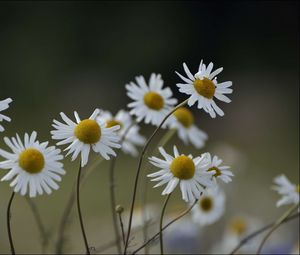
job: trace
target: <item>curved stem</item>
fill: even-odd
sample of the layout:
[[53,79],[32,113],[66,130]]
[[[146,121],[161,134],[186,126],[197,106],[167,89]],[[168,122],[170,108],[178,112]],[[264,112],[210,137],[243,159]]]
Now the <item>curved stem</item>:
[[196,204],[198,202],[198,198],[197,200],[195,200],[193,204],[187,209],[180,214],[175,218],[172,220],[161,229],[161,231],[160,231],[153,236],[146,242],[141,246],[135,250],[132,254],[136,254],[138,252],[154,240],[159,236],[162,231],[163,231],[175,222],[184,216],[189,213]]
[[10,219],[11,218],[10,211],[12,202],[15,195],[15,191],[14,193],[13,191],[9,201],[7,209],[7,227],[9,240],[11,251],[12,254],[14,255],[15,254],[14,243],[13,245],[13,240],[11,232]]
[[160,247],[161,255],[164,255],[163,242],[163,236],[162,227],[163,229],[162,223],[163,225],[163,219],[166,207],[171,195],[171,192],[167,197],[164,203],[163,208],[161,214],[159,228],[160,232],[158,233],[160,233],[159,238],[160,236]]
[[49,240],[47,232],[42,222],[40,214],[36,205],[30,198],[26,196],[27,197],[25,197],[32,211],[33,215],[38,227],[40,234],[40,235],[42,239],[42,253],[45,253],[45,251],[47,247]]
[[79,218],[81,229],[85,245],[86,249],[86,254],[90,254],[89,246],[88,243],[84,228],[82,216],[81,212],[80,203],[80,179],[82,167],[81,166],[81,162],[80,164],[77,179],[77,206]]
[[256,254],[260,254],[263,247],[265,243],[270,236],[283,222],[286,219],[299,207],[299,203],[293,206],[282,215],[274,224],[270,230],[263,239],[259,246],[259,247]]
[[186,100],[181,103],[177,105],[174,109],[167,114],[159,125],[155,130],[146,143],[143,148],[140,156],[136,173],[132,199],[130,212],[129,219],[127,234],[124,250],[124,254],[126,254],[127,249],[129,241],[131,228],[133,211],[134,209],[136,195],[138,183],[139,176],[144,156],[145,153],[152,140],[156,134],[168,118],[171,114],[179,108],[185,105],[188,101],[189,100]]
[[[254,232],[243,239],[240,242],[232,251],[230,254],[232,255],[236,253],[241,247],[249,241],[254,238],[258,235],[273,227],[276,222],[272,222],[274,223],[269,224]],[[300,213],[298,213],[293,215],[292,215],[284,220],[283,221],[282,223],[285,223],[297,218],[300,216]]]

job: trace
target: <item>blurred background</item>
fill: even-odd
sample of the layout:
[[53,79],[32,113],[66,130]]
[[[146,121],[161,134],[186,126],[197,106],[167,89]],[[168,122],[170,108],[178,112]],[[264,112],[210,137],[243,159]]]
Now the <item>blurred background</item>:
[[[182,63],[186,61],[192,72],[196,72],[201,58],[206,63],[213,62],[216,68],[223,65],[224,71],[218,76],[219,81],[233,80],[232,104],[218,103],[225,112],[225,117],[211,119],[208,114],[193,108],[199,127],[209,134],[209,139],[204,150],[196,150],[191,146],[187,147],[175,137],[168,145],[167,150],[175,143],[182,152],[196,154],[208,151],[221,157],[227,165],[232,166],[235,177],[232,183],[224,187],[227,197],[225,214],[219,222],[206,228],[207,233],[201,237],[201,229],[194,229],[188,232],[196,231],[196,236],[187,240],[179,236],[180,249],[168,240],[166,250],[172,252],[209,252],[220,241],[227,222],[236,215],[245,214],[259,219],[264,225],[278,218],[288,207],[276,208],[275,204],[279,197],[271,188],[273,178],[283,172],[294,184],[299,182],[299,4],[295,1],[196,2],[192,1],[160,2],[115,1],[109,2],[80,1],[26,2],[1,1],[0,6],[0,100],[10,97],[14,100],[4,114],[12,117],[12,122],[4,124],[6,131],[0,134],[0,147],[7,150],[2,138],[36,130],[41,141],[50,140],[51,123],[54,118],[59,119],[59,112],[63,111],[69,116],[76,109],[82,117],[88,117],[96,107],[116,112],[131,102],[126,95],[125,84],[133,80],[136,75],[144,75],[147,80],[152,72],[161,73],[166,86],[170,86],[177,98],[184,101],[185,95],[179,94],[175,84],[181,80],[175,75],[175,70],[183,73]],[[113,237],[108,188],[108,161],[97,166],[86,182],[81,195],[83,215],[90,245],[96,247],[111,241]],[[52,236],[47,252],[53,252],[59,223],[76,177],[79,161],[71,162],[68,157],[65,161],[66,174],[61,184],[61,188],[50,196],[45,195],[34,199],[44,224]],[[29,206],[24,198],[17,194],[12,207],[12,229],[17,253],[41,253],[41,238]],[[129,209],[137,160],[122,154],[117,160],[116,177],[118,203]],[[6,208],[11,191],[9,183],[0,183],[0,253],[8,253],[9,249],[5,219]],[[73,220],[68,223],[66,252],[75,253],[83,252],[84,248],[77,217],[77,212],[73,210]],[[269,242],[292,247],[299,238],[297,220],[279,229]],[[168,206],[167,214],[174,215],[186,207],[177,189]],[[160,212],[164,198],[160,195],[162,188],[152,189],[150,184],[149,201]],[[147,137],[153,132],[154,127],[142,125],[142,133]],[[140,236],[138,232],[132,245],[140,243]],[[115,248],[109,248],[102,252],[115,253]],[[156,243],[151,248],[151,252],[158,252]],[[0,178],[7,171],[0,170]],[[147,171],[155,170],[149,166]],[[152,229],[153,233],[157,231],[157,227]],[[96,160],[93,154],[91,161]]]

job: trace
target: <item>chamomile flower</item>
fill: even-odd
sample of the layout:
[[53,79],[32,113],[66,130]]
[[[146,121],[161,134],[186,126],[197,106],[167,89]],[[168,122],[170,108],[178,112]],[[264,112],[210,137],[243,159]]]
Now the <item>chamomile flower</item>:
[[138,155],[138,151],[136,147],[137,146],[142,146],[145,142],[146,140],[144,136],[140,135],[139,131],[140,127],[137,125],[132,125],[133,121],[131,116],[128,112],[124,110],[120,110],[116,115],[115,117],[108,111],[102,111],[96,119],[101,120],[105,122],[107,128],[112,127],[117,125],[121,126],[117,133],[121,139],[124,135],[126,136],[125,137],[122,143],[122,147],[121,148],[123,152],[129,154],[133,156],[137,156]]
[[215,188],[209,188],[205,190],[204,194],[202,194],[197,204],[193,207],[192,212],[192,217],[195,223],[197,223],[202,226],[209,225],[213,224],[214,223],[223,215],[225,207],[225,196],[223,192],[219,188],[213,187]]
[[179,107],[172,115],[168,120],[167,124],[171,129],[173,128],[177,130],[178,137],[187,145],[187,144],[191,143],[198,149],[203,147],[208,137],[206,133],[198,128],[195,124],[194,117],[192,113],[188,108],[184,107]]
[[[6,98],[8,99],[2,100],[0,102],[0,112],[2,112],[2,111],[7,109],[9,107],[9,103],[13,102],[12,101],[12,99],[10,98]],[[4,120],[9,122],[10,121],[12,120],[8,117],[2,114],[0,114],[0,122],[2,122]],[[4,127],[0,124],[0,132],[3,132],[4,131]]]
[[207,162],[204,154],[200,157],[194,158],[190,155],[179,154],[179,153],[175,145],[174,148],[174,157],[166,153],[164,149],[160,146],[159,150],[164,159],[160,159],[156,157],[150,157],[149,159],[151,164],[152,164],[160,169],[159,171],[146,176],[153,178],[151,181],[158,181],[159,183],[154,186],[154,188],[161,186],[167,183],[167,187],[163,190],[162,195],[170,194],[176,187],[179,183],[181,189],[182,197],[186,202],[193,201],[199,198],[205,187],[209,187],[213,185],[211,179],[213,172],[207,172]]
[[284,205],[292,204],[296,204],[299,203],[299,198],[300,188],[299,184],[297,185],[293,184],[289,181],[285,175],[279,175],[274,179],[274,183],[278,186],[274,186],[273,189],[277,191],[283,197],[277,202],[276,206],[278,207]]
[[221,159],[216,156],[211,157],[210,153],[207,153],[207,159],[209,163],[207,172],[214,171],[213,178],[215,182],[218,179],[222,180],[224,183],[228,183],[232,181],[231,176],[232,178],[233,174],[230,170],[227,170],[231,168],[228,166],[221,166],[222,162],[223,162],[222,159]]
[[5,143],[13,152],[8,152],[0,149],[0,155],[7,160],[0,162],[0,168],[5,169],[11,169],[0,181],[11,181],[10,186],[14,188],[14,192],[19,193],[24,196],[28,193],[30,197],[34,197],[38,194],[41,195],[45,192],[51,195],[52,189],[56,191],[59,187],[56,182],[62,181],[60,176],[65,174],[63,164],[58,161],[63,159],[59,149],[57,149],[53,146],[48,147],[48,142],[40,143],[37,139],[37,134],[35,131],[29,136],[26,132],[24,136],[24,142],[22,142],[18,134],[10,139],[6,137],[4,139]]
[[171,109],[173,105],[177,103],[177,99],[172,98],[172,92],[170,88],[162,88],[163,84],[163,81],[160,74],[154,74],[154,73],[150,75],[149,84],[147,84],[143,76],[136,77],[136,85],[133,81],[126,85],[127,95],[135,101],[130,103],[129,102],[128,107],[132,108],[129,114],[136,115],[138,123],[144,119],[146,124],[150,123],[158,126],[162,120],[168,113]]
[[67,155],[72,154],[72,160],[75,160],[81,152],[81,165],[82,167],[86,165],[88,161],[89,154],[91,149],[95,152],[100,154],[106,160],[110,159],[110,155],[116,156],[116,154],[112,148],[119,148],[121,147],[118,143],[120,139],[116,132],[120,127],[119,125],[114,126],[109,128],[106,127],[106,123],[103,121],[95,119],[101,110],[96,109],[91,116],[87,119],[81,120],[77,112],[75,110],[74,114],[76,121],[75,123],[62,112],[60,114],[65,123],[65,124],[55,120],[53,126],[56,130],[51,131],[52,139],[61,140],[57,145],[71,144],[64,150],[68,150]]
[[232,92],[231,85],[232,87],[232,82],[230,81],[219,83],[217,81],[216,75],[222,72],[223,68],[219,68],[212,72],[213,66],[212,61],[206,68],[206,65],[202,63],[202,59],[197,74],[193,75],[185,63],[183,63],[184,70],[187,76],[187,78],[183,76],[177,72],[175,73],[186,83],[178,83],[179,91],[186,94],[191,96],[188,100],[188,105],[191,106],[195,104],[197,100],[198,108],[201,109],[203,108],[212,118],[216,118],[216,113],[222,117],[225,113],[217,106],[214,100],[216,98],[221,101],[228,103],[232,101],[224,94],[231,94]]

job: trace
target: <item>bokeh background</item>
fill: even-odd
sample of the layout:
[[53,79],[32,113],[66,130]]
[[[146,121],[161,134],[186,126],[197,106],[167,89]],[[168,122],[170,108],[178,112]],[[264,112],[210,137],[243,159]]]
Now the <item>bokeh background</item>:
[[[170,1],[160,2],[116,1],[106,2],[82,1],[25,2],[1,1],[0,6],[0,91],[1,99],[11,97],[14,101],[5,113],[12,118],[12,123],[4,123],[6,130],[1,135],[0,146],[4,149],[3,137],[37,130],[40,140],[50,140],[51,121],[62,111],[69,115],[76,109],[82,117],[88,117],[96,107],[109,110],[115,113],[130,101],[126,95],[125,84],[141,74],[148,78],[152,72],[161,73],[166,85],[170,86],[178,100],[185,100],[185,95],[179,94],[176,85],[179,80],[174,71],[183,72],[182,63],[186,62],[194,72],[203,58],[206,63],[213,61],[216,67],[223,66],[224,70],[218,80],[233,80],[232,104],[220,104],[226,115],[212,120],[206,113],[193,108],[199,126],[208,133],[209,139],[205,148],[197,151],[191,147],[186,147],[175,137],[167,147],[177,144],[183,152],[200,153],[207,151],[220,156],[232,169],[235,174],[234,182],[224,188],[227,195],[226,212],[221,221],[207,228],[205,238],[196,238],[198,252],[207,252],[219,239],[228,219],[237,214],[244,213],[260,219],[264,223],[268,223],[279,217],[287,208],[276,208],[275,204],[279,196],[271,189],[272,179],[277,175],[284,172],[293,183],[299,183],[299,6],[298,1],[265,1],[219,2]],[[109,242],[113,238],[108,191],[108,161],[98,166],[90,176],[82,190],[82,204],[87,234],[92,247]],[[64,162],[67,173],[62,182],[60,190],[49,196],[44,196],[34,199],[47,230],[53,234],[47,252],[53,252],[58,224],[75,180],[79,161],[71,162],[68,157]],[[41,253],[40,236],[31,211],[25,199],[18,195],[14,201],[12,212],[12,225],[17,253]],[[122,154],[118,159],[116,177],[118,202],[128,209],[132,192],[134,172],[138,161]],[[6,208],[11,191],[8,183],[0,183],[0,253],[9,253],[5,221]],[[73,219],[68,228],[68,242],[66,252],[84,252],[76,211],[73,211]],[[299,238],[297,220],[278,230],[279,240],[285,245],[293,245]],[[186,206],[180,198],[180,192],[175,193],[168,208],[168,213],[174,215]],[[160,210],[164,198],[160,195],[161,189],[149,190],[149,201]],[[178,238],[182,243],[181,252],[195,252],[184,238]],[[148,137],[155,128],[142,125],[142,133]],[[110,248],[103,252],[114,253],[116,249]],[[150,251],[157,252],[157,247],[153,246]],[[140,234],[135,234],[137,244]],[[176,252],[171,246],[168,251]]]

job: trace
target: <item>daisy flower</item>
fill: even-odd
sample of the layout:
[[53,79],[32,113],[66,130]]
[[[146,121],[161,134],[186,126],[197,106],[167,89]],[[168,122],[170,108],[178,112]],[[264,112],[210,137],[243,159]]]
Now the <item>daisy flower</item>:
[[217,178],[223,181],[224,183],[228,183],[232,181],[231,177],[234,176],[232,172],[229,170],[227,170],[231,168],[228,166],[221,166],[222,162],[222,159],[221,159],[216,156],[211,157],[210,153],[207,153],[208,167],[208,172],[213,171],[214,171],[213,178],[213,179],[216,183]]
[[71,144],[64,150],[68,150],[67,155],[72,154],[72,161],[76,159],[80,152],[81,154],[81,166],[83,167],[87,164],[90,151],[91,147],[94,152],[98,153],[107,160],[110,158],[110,155],[116,156],[116,154],[112,148],[119,148],[121,147],[118,143],[120,139],[116,132],[120,127],[119,125],[114,126],[109,128],[106,127],[106,123],[96,118],[100,111],[99,109],[96,109],[91,116],[87,119],[81,120],[77,112],[75,110],[74,114],[76,121],[75,123],[70,119],[62,112],[60,114],[65,123],[62,123],[56,120],[52,121],[54,122],[53,126],[56,130],[51,131],[52,139],[61,140],[57,145]]
[[63,159],[59,149],[57,149],[53,146],[48,147],[48,142],[41,143],[36,140],[37,134],[35,131],[29,136],[26,132],[24,136],[24,144],[18,134],[10,139],[6,137],[4,139],[6,145],[10,148],[12,152],[8,152],[0,149],[0,155],[7,160],[0,162],[0,168],[5,169],[11,169],[0,181],[11,181],[10,186],[14,188],[14,192],[19,193],[24,196],[29,192],[29,197],[34,197],[38,194],[41,195],[45,192],[51,195],[52,189],[57,190],[59,187],[56,182],[62,181],[60,176],[65,174],[63,164],[58,161]]
[[177,130],[178,137],[187,145],[187,144],[191,143],[198,149],[203,147],[208,137],[206,133],[198,128],[194,123],[194,117],[192,113],[188,108],[184,107],[179,107],[170,117],[167,125],[172,129],[173,128]]
[[274,179],[274,183],[278,186],[274,186],[273,189],[279,193],[283,197],[277,202],[276,206],[278,207],[284,205],[292,204],[296,204],[299,203],[299,196],[300,188],[299,184],[297,185],[293,184],[289,181],[285,175],[279,175]]
[[106,127],[109,128],[117,125],[121,126],[117,133],[118,134],[120,138],[122,138],[126,132],[128,132],[127,133],[122,143],[122,147],[121,148],[123,152],[129,154],[133,156],[137,156],[138,155],[138,151],[136,147],[137,146],[143,146],[146,140],[145,137],[139,134],[140,127],[137,125],[132,125],[133,121],[131,116],[128,112],[124,110],[120,110],[116,115],[115,117],[108,111],[101,111],[100,115],[97,118],[97,120],[103,121],[106,123]]
[[[2,111],[7,109],[9,107],[9,103],[13,102],[12,101],[12,99],[10,98],[6,98],[8,99],[2,100],[0,102],[0,112],[2,112]],[[4,119],[5,120],[9,122],[12,120],[8,117],[2,114],[0,114],[0,121],[1,123]],[[0,132],[3,132],[4,131],[4,127],[0,124]]]
[[214,223],[223,215],[225,207],[225,196],[223,192],[218,188],[207,188],[204,193],[200,198],[198,202],[192,209],[192,219],[201,226],[210,225]]
[[160,169],[159,171],[146,176],[153,178],[151,181],[158,181],[159,183],[154,186],[154,188],[161,186],[167,183],[167,187],[163,190],[162,195],[170,194],[175,188],[179,183],[181,191],[183,200],[189,202],[199,198],[205,187],[213,186],[211,179],[213,172],[207,172],[207,164],[204,153],[201,157],[194,158],[190,155],[179,154],[179,153],[175,145],[174,147],[174,157],[166,153],[164,149],[160,146],[159,150],[164,159],[160,159],[156,157],[150,157],[149,159],[151,164],[152,164]]
[[150,77],[148,86],[143,76],[136,77],[136,85],[134,82],[130,82],[130,84],[126,84],[127,94],[134,102],[129,103],[128,107],[132,108],[129,114],[136,115],[138,123],[144,119],[146,124],[150,123],[158,126],[162,120],[169,112],[173,108],[171,107],[177,103],[177,99],[172,98],[172,92],[170,88],[162,88],[163,84],[163,81],[160,74],[156,74],[152,73]]
[[224,94],[231,94],[232,92],[231,85],[232,87],[232,82],[230,81],[219,83],[217,81],[216,75],[222,72],[223,68],[219,68],[212,72],[213,66],[212,62],[206,67],[206,65],[202,63],[202,59],[197,73],[193,76],[185,63],[182,63],[187,76],[187,78],[183,76],[177,72],[175,73],[186,83],[178,83],[179,91],[191,96],[188,101],[188,105],[191,106],[195,104],[198,100],[198,108],[201,109],[203,108],[212,118],[216,118],[216,113],[222,117],[225,113],[215,104],[214,98],[227,103],[229,103],[232,101]]

